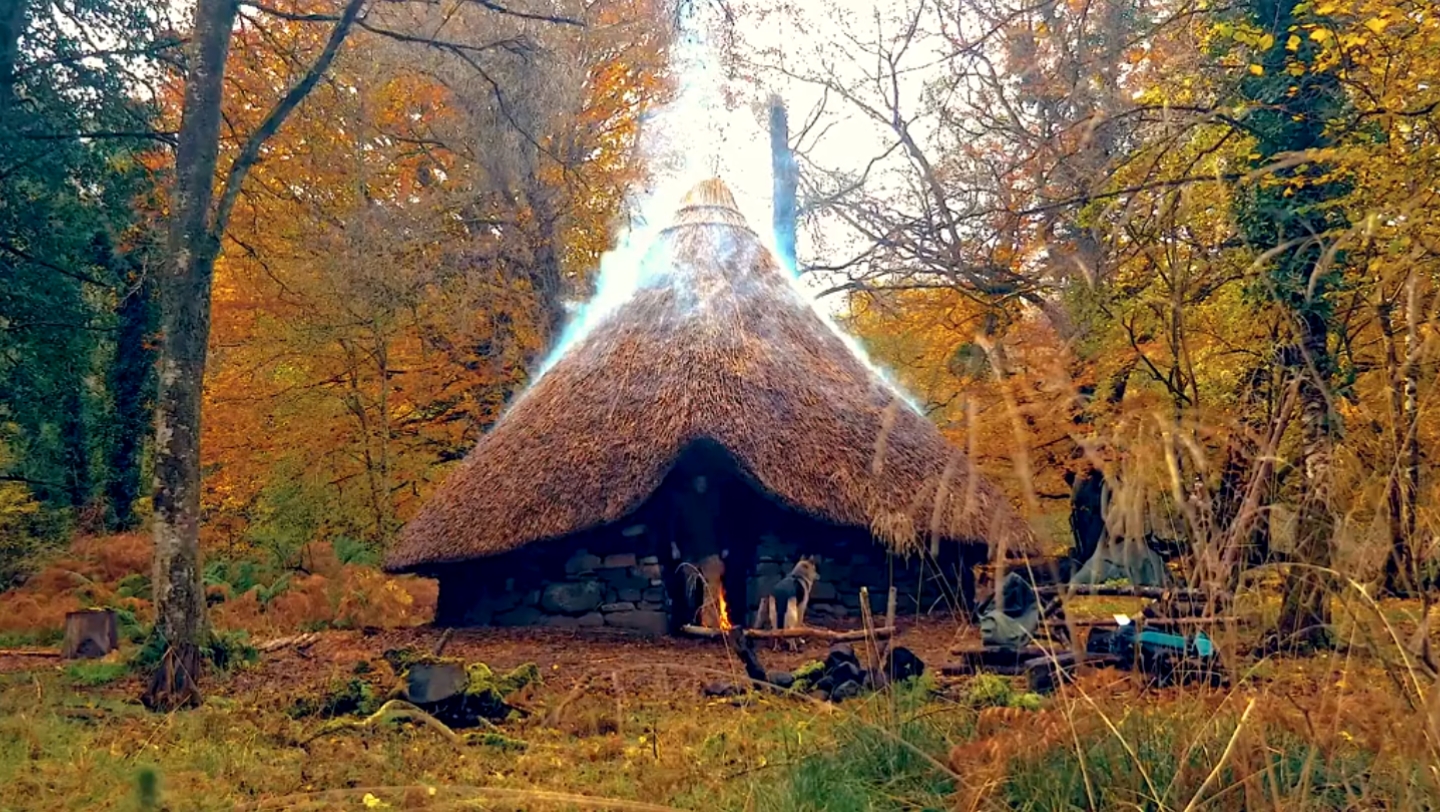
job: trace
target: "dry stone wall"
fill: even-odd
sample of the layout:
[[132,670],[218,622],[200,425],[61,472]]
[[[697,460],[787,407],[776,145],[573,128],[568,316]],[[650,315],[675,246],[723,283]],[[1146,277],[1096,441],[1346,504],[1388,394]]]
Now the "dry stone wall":
[[[667,607],[660,558],[646,553],[644,539],[615,535],[607,539],[590,539],[585,549],[559,551],[543,545],[479,562],[448,568],[441,574],[436,624],[459,626],[546,626],[558,628],[613,628],[659,635],[667,631]],[[812,622],[859,622],[859,587],[868,586],[874,613],[883,614],[889,585],[897,586],[897,607],[902,616],[949,608],[938,582],[928,577],[918,560],[893,557],[865,536],[827,538],[817,562],[820,577],[812,593],[807,618]],[[749,582],[746,626],[754,623],[760,595],[791,570],[801,556],[802,544],[767,535],[762,538]],[[615,547],[626,544],[640,548],[640,552],[615,552]]]

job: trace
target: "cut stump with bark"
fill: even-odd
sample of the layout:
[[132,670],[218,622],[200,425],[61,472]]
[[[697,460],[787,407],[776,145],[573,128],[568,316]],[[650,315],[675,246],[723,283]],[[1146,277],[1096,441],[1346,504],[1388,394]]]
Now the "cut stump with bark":
[[95,609],[71,612],[66,615],[62,648],[62,656],[66,659],[94,659],[103,657],[118,648],[118,624],[114,610]]
[[151,711],[168,712],[182,708],[199,706],[204,700],[198,685],[201,673],[202,659],[200,648],[192,643],[182,643],[168,648],[151,678],[151,682],[141,699],[145,707]]

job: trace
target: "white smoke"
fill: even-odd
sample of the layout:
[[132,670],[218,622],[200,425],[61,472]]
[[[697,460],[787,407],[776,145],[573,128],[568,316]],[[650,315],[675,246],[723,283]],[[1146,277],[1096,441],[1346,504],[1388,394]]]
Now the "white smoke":
[[[641,287],[671,269],[648,267],[647,257],[660,232],[669,225],[686,192],[705,179],[718,176],[728,185],[738,208],[766,249],[779,257],[772,226],[772,181],[769,136],[750,104],[735,104],[731,100],[746,97],[746,89],[727,77],[709,34],[725,23],[710,4],[693,4],[671,51],[671,70],[677,78],[677,94],[669,104],[648,116],[641,124],[641,155],[647,164],[651,185],[634,193],[628,204],[629,222],[620,230],[615,247],[602,256],[595,283],[595,293],[587,302],[571,305],[572,316],[533,379],[537,382],[555,363],[607,319]],[[852,353],[883,380],[917,413],[924,413],[889,372],[874,364],[861,344],[839,327],[832,315],[819,305],[792,268],[785,269],[797,297],[807,303]],[[753,98],[765,98],[751,89]]]

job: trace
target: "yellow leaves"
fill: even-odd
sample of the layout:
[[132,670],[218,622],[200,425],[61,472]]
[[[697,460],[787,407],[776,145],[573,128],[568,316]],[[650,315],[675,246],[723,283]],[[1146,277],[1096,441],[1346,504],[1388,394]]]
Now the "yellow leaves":
[[1267,33],[1262,36],[1257,44],[1259,49],[1263,51],[1267,51],[1273,48],[1276,40],[1273,34]]
[[1251,75],[1258,76],[1263,76],[1265,73],[1264,66],[1253,63],[1248,66],[1248,70]]
[[1298,35],[1292,34],[1288,38],[1285,46],[1287,51],[1294,52],[1298,51],[1302,41]]
[[[370,809],[385,808],[390,808],[390,805],[371,793],[367,792],[362,798],[362,802],[365,807]],[[433,794],[433,787],[431,791]]]
[[1318,43],[1323,43],[1333,38],[1333,33],[1329,30],[1325,28],[1316,27],[1309,32],[1309,39]]
[[1376,35],[1382,34],[1388,26],[1387,21],[1378,17],[1368,19],[1364,22],[1364,26]]

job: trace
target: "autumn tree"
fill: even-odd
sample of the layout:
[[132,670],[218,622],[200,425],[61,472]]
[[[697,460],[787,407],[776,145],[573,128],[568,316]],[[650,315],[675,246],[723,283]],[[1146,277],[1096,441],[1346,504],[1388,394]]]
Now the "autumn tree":
[[[147,423],[153,384],[148,376],[152,298],[147,295],[148,271],[156,258],[154,226],[146,205],[156,185],[143,154],[169,138],[160,128],[155,105],[138,97],[143,84],[173,57],[178,40],[164,29],[165,7],[142,0],[88,0],[69,4],[18,0],[0,6],[0,381],[0,446],[6,447],[0,481],[23,504],[38,504],[24,547],[31,548],[62,537],[68,529],[130,528],[134,525],[145,444],[133,429]],[[24,562],[6,560],[0,567],[18,573]]]

